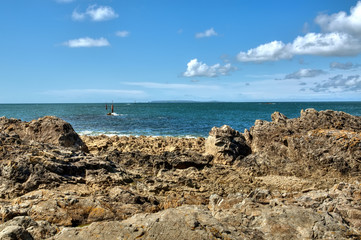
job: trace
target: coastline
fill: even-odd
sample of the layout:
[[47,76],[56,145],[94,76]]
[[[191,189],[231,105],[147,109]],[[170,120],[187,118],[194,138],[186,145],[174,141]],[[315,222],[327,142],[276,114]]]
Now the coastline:
[[252,127],[256,119],[271,121],[270,117],[273,112],[277,111],[281,112],[290,118],[296,118],[300,116],[301,109],[313,108],[319,111],[329,109],[346,112],[353,115],[361,116],[361,102],[284,102],[272,104],[252,103],[226,103],[219,102],[215,103],[166,103],[130,104],[114,103],[115,111],[123,116],[107,116],[107,111],[103,104],[42,104],[38,105],[34,104],[16,105],[1,105],[0,110],[0,116],[13,117],[24,121],[28,121],[49,115],[56,116],[70,123],[76,132],[82,135],[84,132],[92,135],[107,134],[112,134],[130,136],[176,136],[207,137],[210,130],[215,126],[219,127],[225,124],[239,131]]
[[300,117],[290,119],[276,111],[271,116],[272,121],[256,120],[253,126],[241,133],[227,126],[211,128],[207,138],[94,136],[79,136],[69,123],[55,117],[46,117],[29,122],[24,122],[14,119],[0,118],[0,178],[1,182],[0,209],[0,236],[5,237],[14,234],[30,236],[36,239],[95,239],[96,234],[102,239],[112,239],[119,237],[126,239],[164,239],[174,237],[205,239],[221,237],[231,239],[272,239],[276,238],[303,239],[311,237],[341,239],[361,236],[360,206],[361,189],[360,180],[361,158],[361,118],[337,111],[319,111],[309,109],[300,112]]

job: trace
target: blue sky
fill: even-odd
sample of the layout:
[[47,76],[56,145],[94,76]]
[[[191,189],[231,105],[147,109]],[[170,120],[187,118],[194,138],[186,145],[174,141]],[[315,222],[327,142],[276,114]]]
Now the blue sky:
[[88,102],[137,102],[163,100],[232,101],[361,101],[361,2],[349,0],[294,0],[264,1],[244,0],[192,0],[173,1],[157,0],[2,0],[0,10],[0,80],[1,86],[0,103],[47,103]]

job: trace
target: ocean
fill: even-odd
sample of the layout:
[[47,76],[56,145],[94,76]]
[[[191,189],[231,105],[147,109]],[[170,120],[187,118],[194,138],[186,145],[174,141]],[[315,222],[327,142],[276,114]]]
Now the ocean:
[[110,110],[110,103],[107,111],[104,104],[93,103],[83,104],[0,104],[0,116],[4,116],[8,118],[17,118],[25,121],[29,121],[48,115],[59,117],[72,124],[73,128],[80,134],[94,135],[107,134],[105,135],[164,136],[191,137],[207,137],[209,132],[213,126],[219,127],[226,124],[241,132],[251,127],[254,123],[256,119],[271,121],[271,114],[276,111],[283,113],[289,118],[299,117],[301,109],[314,108],[317,110],[325,110],[330,109],[345,112],[354,115],[361,116],[361,102],[294,102],[260,103],[228,103],[214,102],[210,103],[114,103],[114,110],[115,114],[111,116],[106,115]]

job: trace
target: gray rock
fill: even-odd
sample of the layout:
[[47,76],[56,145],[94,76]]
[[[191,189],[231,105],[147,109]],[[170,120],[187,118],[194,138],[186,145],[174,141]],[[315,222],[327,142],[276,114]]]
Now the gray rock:
[[58,231],[57,227],[50,225],[48,222],[40,221],[37,222],[29,217],[25,216],[18,216],[0,225],[0,239],[22,239],[26,240],[31,239],[44,239],[55,235]]
[[33,240],[33,238],[30,234],[29,232],[28,232],[23,228],[19,226],[9,226],[5,228],[0,232],[0,239],[3,240]]

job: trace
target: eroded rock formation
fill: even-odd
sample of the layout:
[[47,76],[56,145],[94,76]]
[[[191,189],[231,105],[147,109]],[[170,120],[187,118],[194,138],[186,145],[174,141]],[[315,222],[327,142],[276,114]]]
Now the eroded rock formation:
[[205,153],[209,154],[214,156],[214,163],[218,164],[231,164],[238,158],[243,158],[251,153],[251,149],[247,144],[245,139],[243,135],[237,131],[226,125],[219,128],[215,127],[214,126],[211,130],[208,137],[205,142]]
[[278,112],[272,114],[272,122],[257,120],[253,127],[241,134],[227,126],[212,129],[209,138],[187,139],[175,138],[83,136],[81,140],[68,123],[53,117],[47,117],[28,123],[0,117],[0,239],[193,239],[356,239],[361,237],[361,177],[360,173],[361,117],[352,116],[342,112],[326,111],[319,112],[309,109],[301,112],[300,118],[290,119]]
[[8,119],[4,117],[0,117],[0,132],[12,136],[18,136],[22,141],[42,143],[51,144],[59,146],[80,149],[86,151],[86,146],[74,130],[70,124],[59,118],[52,116],[47,116],[30,122],[24,122],[20,120],[16,119]]

